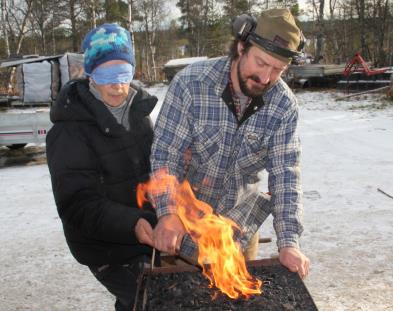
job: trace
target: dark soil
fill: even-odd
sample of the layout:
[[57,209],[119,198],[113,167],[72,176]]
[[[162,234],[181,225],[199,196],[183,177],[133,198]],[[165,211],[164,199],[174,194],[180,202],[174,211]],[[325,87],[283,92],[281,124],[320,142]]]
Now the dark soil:
[[[275,266],[261,267],[252,267],[248,269],[250,273],[263,281],[262,290],[263,294],[253,296],[248,299],[243,298],[235,300],[229,298],[225,295],[215,288],[209,288],[209,281],[199,272],[191,272],[160,274],[152,274],[147,282],[147,295],[145,310],[218,310],[243,310],[286,311],[293,310],[312,311],[317,310],[316,306],[304,284],[296,273],[292,273],[280,265]],[[137,310],[143,310],[143,295],[140,295],[137,304]]]
[[4,147],[0,147],[0,168],[4,167],[24,165],[46,164],[46,158],[45,147],[41,146],[27,146],[27,147],[15,149]]

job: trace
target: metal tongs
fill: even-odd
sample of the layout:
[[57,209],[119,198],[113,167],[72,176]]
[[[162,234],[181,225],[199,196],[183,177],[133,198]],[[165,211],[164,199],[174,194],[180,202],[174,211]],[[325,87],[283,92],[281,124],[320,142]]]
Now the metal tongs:
[[[137,311],[137,309],[139,293],[143,285],[144,285],[142,300],[142,310],[144,311],[146,307],[147,301],[147,290],[150,284],[151,275],[153,272],[155,260],[156,253],[156,249],[154,248],[153,248],[151,260],[149,273],[147,275],[145,280],[144,281],[145,271],[148,269],[143,268],[142,272],[140,274],[138,281],[135,299],[133,310],[133,311]],[[147,263],[144,264],[147,265]]]

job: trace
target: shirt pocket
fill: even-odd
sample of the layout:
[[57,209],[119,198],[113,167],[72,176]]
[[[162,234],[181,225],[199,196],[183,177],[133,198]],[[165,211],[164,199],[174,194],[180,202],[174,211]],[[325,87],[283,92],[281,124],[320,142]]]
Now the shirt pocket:
[[200,158],[201,163],[205,163],[217,161],[218,156],[220,148],[220,144],[222,141],[222,134],[218,126],[202,125],[197,125],[195,128],[194,144],[195,152]]
[[239,169],[243,175],[250,177],[256,177],[259,172],[266,167],[267,150],[267,146],[260,134],[253,132],[247,132],[244,136],[238,155],[237,163]]

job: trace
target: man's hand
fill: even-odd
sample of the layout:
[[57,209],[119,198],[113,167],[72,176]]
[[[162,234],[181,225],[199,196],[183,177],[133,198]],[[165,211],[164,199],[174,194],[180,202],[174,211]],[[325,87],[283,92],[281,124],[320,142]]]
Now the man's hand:
[[298,272],[299,276],[303,279],[307,276],[309,272],[310,262],[308,258],[298,249],[293,247],[285,247],[280,250],[279,255],[279,259],[282,265],[283,265],[293,272]]
[[135,233],[138,240],[141,244],[146,244],[152,247],[154,247],[153,236],[153,230],[149,222],[143,218],[140,218],[137,222],[135,228]]
[[159,250],[167,253],[171,255],[175,255],[179,252],[182,240],[186,232],[184,227],[180,219],[176,214],[171,214],[160,217],[158,223],[155,228],[153,232],[154,242],[154,247]]

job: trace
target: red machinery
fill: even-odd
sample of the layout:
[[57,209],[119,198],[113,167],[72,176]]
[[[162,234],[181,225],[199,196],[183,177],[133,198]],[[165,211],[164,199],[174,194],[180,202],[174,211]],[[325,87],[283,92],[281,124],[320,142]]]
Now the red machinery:
[[343,72],[344,77],[349,77],[353,72],[357,72],[366,74],[367,76],[371,76],[384,73],[389,69],[388,67],[382,68],[370,69],[366,62],[364,60],[361,56],[360,53],[356,53],[354,57],[347,63],[345,68]]

